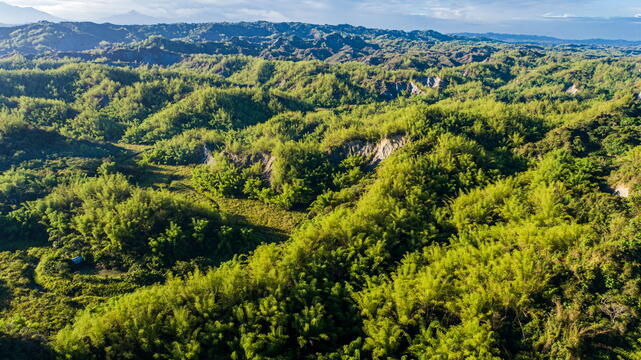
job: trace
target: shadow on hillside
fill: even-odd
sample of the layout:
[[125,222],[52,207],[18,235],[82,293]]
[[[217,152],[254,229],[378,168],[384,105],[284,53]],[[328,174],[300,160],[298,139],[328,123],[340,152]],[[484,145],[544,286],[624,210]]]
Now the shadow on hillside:
[[11,252],[20,251],[25,251],[31,248],[36,247],[45,247],[51,245],[46,239],[40,240],[34,240],[20,239],[18,240],[13,240],[2,242],[0,242],[0,251],[13,251]]
[[6,310],[9,306],[12,298],[11,289],[7,286],[5,281],[1,280],[0,281],[0,312]]
[[43,160],[48,159],[66,157],[93,158],[102,158],[108,156],[118,155],[122,150],[117,147],[107,143],[100,143],[87,140],[81,140],[70,138],[55,132],[27,126],[12,133],[5,136],[2,143],[0,143],[0,171],[4,171],[19,162],[39,159]]
[[264,243],[277,243],[285,241],[289,238],[290,234],[284,233],[278,229],[269,227],[253,225],[247,225],[247,227],[251,228],[253,232],[254,236],[257,240],[257,245]]
[[220,252],[211,258],[215,267],[224,262],[228,261],[241,254],[248,254],[252,252],[259,246],[263,244],[278,243],[287,240],[289,235],[273,228],[251,224],[241,216],[236,215],[230,216],[228,225],[237,228],[249,230],[249,232],[243,235]]
[[23,338],[0,333],[0,359],[5,360],[25,360],[23,359],[53,360],[55,356],[53,351],[44,341],[30,338]]
[[227,213],[228,219],[231,225],[242,228],[250,229],[251,231],[250,241],[239,248],[237,252],[239,254],[246,254],[254,251],[259,246],[263,244],[281,243],[289,239],[291,234],[279,228],[255,224],[245,216],[238,214],[233,214]]

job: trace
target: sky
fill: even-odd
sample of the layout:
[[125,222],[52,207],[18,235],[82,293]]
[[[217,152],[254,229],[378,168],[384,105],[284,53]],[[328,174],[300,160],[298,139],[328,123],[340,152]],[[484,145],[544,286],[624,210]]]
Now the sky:
[[596,37],[641,40],[641,0],[460,0],[225,0],[4,0],[11,5],[33,7],[64,19],[96,21],[133,10],[168,22],[251,21],[255,20],[282,21],[294,21],[335,24],[344,23],[381,28],[409,29],[432,29],[443,32],[495,32],[546,35],[568,38],[585,38]]

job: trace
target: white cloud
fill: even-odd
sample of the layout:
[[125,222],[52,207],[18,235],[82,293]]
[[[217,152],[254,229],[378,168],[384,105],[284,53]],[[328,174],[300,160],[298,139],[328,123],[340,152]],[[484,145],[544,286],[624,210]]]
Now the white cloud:
[[247,6],[245,5],[250,4],[253,2],[246,0],[192,0],[191,3],[193,4],[197,4],[207,6],[221,6],[225,7],[230,6],[234,7],[235,6]]
[[429,18],[489,22],[499,22],[512,19],[532,19],[542,15],[547,17],[576,15],[577,16],[633,16],[641,11],[638,5],[638,0],[610,0],[606,1],[590,0],[157,0],[153,1],[145,0],[3,0],[13,5],[30,6],[57,16],[70,19],[94,19],[135,10],[145,14],[185,20],[192,16],[198,19],[207,18],[229,18],[247,20],[261,19],[274,21],[341,22],[350,22],[356,19],[382,21],[391,16],[417,16]]
[[541,15],[546,18],[571,18],[576,17],[575,15],[571,14],[557,14],[548,13]]
[[319,10],[326,10],[330,8],[330,6],[327,1],[313,0],[305,0],[301,1],[301,4],[310,9]]
[[274,22],[284,22],[291,21],[291,19],[277,11],[271,10],[256,9],[246,8],[243,8],[224,13],[227,18],[231,20],[244,20],[248,19],[255,20],[262,20]]

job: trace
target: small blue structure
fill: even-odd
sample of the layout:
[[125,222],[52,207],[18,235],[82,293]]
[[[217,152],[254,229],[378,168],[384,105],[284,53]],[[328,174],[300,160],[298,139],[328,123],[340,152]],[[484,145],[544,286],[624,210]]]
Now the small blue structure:
[[81,256],[78,256],[71,259],[71,260],[74,264],[78,265],[77,264],[83,263],[81,262],[85,259]]

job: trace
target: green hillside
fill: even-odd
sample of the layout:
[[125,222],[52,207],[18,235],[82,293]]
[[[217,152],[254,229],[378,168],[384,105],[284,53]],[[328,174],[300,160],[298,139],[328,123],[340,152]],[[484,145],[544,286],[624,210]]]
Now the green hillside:
[[452,38],[433,32],[384,31],[357,27],[262,23],[131,26],[84,23],[43,23],[0,29],[0,113],[0,359],[639,359],[641,350],[641,58],[620,49],[512,45]]

